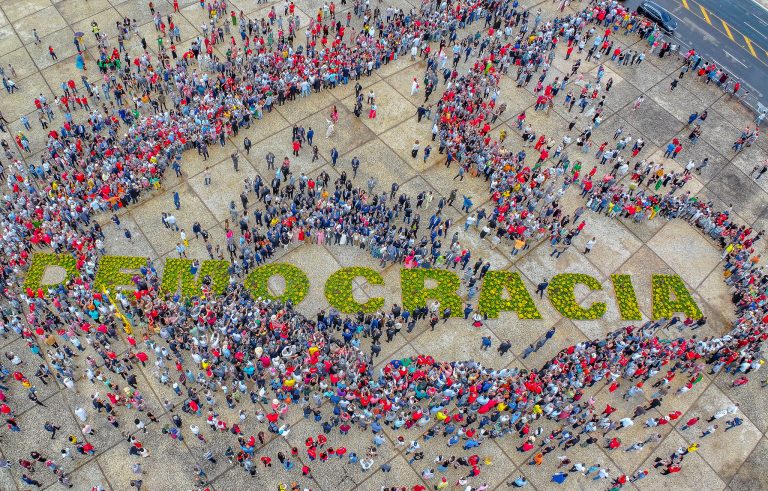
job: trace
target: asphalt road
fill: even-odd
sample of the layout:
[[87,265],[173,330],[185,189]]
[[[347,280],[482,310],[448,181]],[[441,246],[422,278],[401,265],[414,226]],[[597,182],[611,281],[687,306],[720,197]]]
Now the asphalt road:
[[[737,78],[741,80],[746,88],[764,105],[768,106],[768,10],[755,0],[655,0],[655,2],[668,10],[678,21],[678,27],[673,37],[684,46],[692,47],[708,61],[713,61]],[[625,5],[634,9],[642,0],[628,0]]]

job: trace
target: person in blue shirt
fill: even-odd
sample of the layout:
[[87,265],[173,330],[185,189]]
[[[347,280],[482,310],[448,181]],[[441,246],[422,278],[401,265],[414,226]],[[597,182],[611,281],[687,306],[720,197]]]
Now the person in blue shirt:
[[332,166],[336,167],[335,166],[339,155],[338,149],[337,151],[336,147],[333,147],[331,150],[330,154],[332,161]]
[[482,343],[481,350],[487,350],[491,347],[492,341],[490,336],[486,336],[482,338]]
[[467,196],[463,196],[463,204],[461,210],[464,211],[469,212],[473,204],[471,198]]
[[508,486],[513,486],[518,488],[522,488],[528,484],[528,481],[521,475],[513,481],[511,483],[507,483]]

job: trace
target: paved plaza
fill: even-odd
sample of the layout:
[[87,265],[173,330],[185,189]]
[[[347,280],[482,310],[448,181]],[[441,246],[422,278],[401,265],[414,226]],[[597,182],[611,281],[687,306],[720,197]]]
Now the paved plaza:
[[[122,228],[115,227],[108,212],[99,214],[106,254],[150,257],[161,274],[164,260],[178,257],[179,232],[163,225],[161,214],[173,214],[189,238],[188,258],[209,259],[205,243],[191,232],[197,221],[227,259],[226,228],[238,228],[229,208],[232,201],[240,211],[244,180],[260,175],[267,185],[274,177],[264,157],[272,151],[278,164],[289,156],[291,173],[315,178],[325,171],[333,182],[343,174],[352,178],[351,159],[360,158],[354,186],[375,182],[374,193],[388,193],[395,182],[401,194],[433,193],[431,208],[420,211],[425,224],[440,200],[458,189],[458,198],[442,212],[453,224],[444,242],[456,231],[462,246],[496,270],[519,271],[543,318],[520,321],[515,313],[504,313],[479,328],[458,316],[432,330],[426,322],[382,345],[373,370],[384,368],[390,360],[426,354],[448,361],[474,360],[489,368],[541,369],[565,347],[601,338],[631,322],[621,320],[610,275],[631,274],[644,322],[651,318],[651,274],[678,274],[709,321],[698,331],[660,330],[659,338],[722,336],[735,321],[732,288],[724,283],[722,250],[710,237],[683,219],[631,220],[586,210],[584,230],[557,259],[546,237],[516,255],[509,239],[495,243],[464,223],[480,209],[493,210],[488,182],[481,176],[457,177],[457,166],[445,167],[446,155],[438,153],[429,118],[417,122],[417,109],[424,100],[424,86],[412,96],[412,80],[423,80],[427,65],[423,57],[401,56],[360,79],[363,97],[374,90],[378,115],[369,119],[367,105],[357,118],[354,82],[280,104],[221,145],[211,144],[206,161],[193,148],[183,153],[181,178],[168,168],[158,188],[117,212]],[[614,478],[650,468],[647,478],[623,486],[629,489],[768,489],[767,389],[761,388],[764,370],[751,374],[748,385],[733,388],[734,375],[702,370],[703,377],[689,392],[677,393],[691,376],[683,372],[673,379],[663,403],[615,434],[623,441],[620,450],[607,449],[598,430],[599,444],[555,449],[538,465],[530,465],[532,453],[517,450],[523,440],[514,434],[486,440],[476,449],[449,446],[441,434],[421,445],[424,459],[413,462],[405,447],[426,431],[416,424],[409,429],[384,426],[373,467],[367,471],[343,458],[309,461],[304,441],[323,432],[322,426],[293,406],[281,423],[291,428],[286,437],[266,432],[264,445],[256,443],[255,478],[224,456],[228,447],[239,449],[236,435],[209,430],[205,415],[183,414],[183,442],[160,431],[174,425],[163,401],[181,401],[169,384],[161,383],[153,363],[133,365],[138,387],[157,422],[146,420],[146,433],[133,424],[135,410],[120,408],[118,430],[91,407],[90,395],[110,388],[91,384],[83,374],[85,357],[95,353],[89,345],[80,357],[74,390],[51,377],[46,385],[34,381],[40,406],[14,380],[5,394],[22,431],[0,430],[0,455],[13,465],[0,471],[0,490],[30,489],[17,462],[36,450],[55,459],[76,489],[129,489],[137,477],[131,466],[140,461],[144,490],[199,489],[194,466],[204,467],[209,489],[274,489],[297,481],[301,489],[343,490],[422,485],[431,490],[439,481],[422,475],[438,455],[480,456],[480,475],[468,481],[476,489],[507,489],[522,475],[530,489],[553,489],[552,476],[580,462],[609,469],[610,478],[602,481],[575,471],[561,487],[572,489],[609,489]],[[689,74],[670,90],[683,62],[676,52],[661,58],[652,52],[640,65],[619,66],[609,58],[582,60],[579,74],[590,81],[604,62],[603,80],[613,79],[599,126],[592,129],[592,150],[568,149],[572,160],[581,160],[584,175],[601,160],[594,155],[602,141],[614,146],[616,130],[647,142],[629,166],[640,160],[662,162],[666,172],[683,172],[688,161],[710,161],[680,189],[756,230],[768,229],[768,178],[754,180],[754,168],[768,158],[768,144],[763,137],[737,153],[731,147],[746,126],[754,126],[754,115],[717,87]],[[46,155],[47,131],[41,129],[33,101],[42,95],[51,101],[62,92],[61,84],[86,74],[93,82],[102,78],[95,65],[99,52],[91,28],[95,20],[111,46],[117,43],[116,21],[135,19],[151,53],[157,54],[157,32],[147,2],[98,0],[0,0],[0,64],[18,89],[0,96],[0,110],[9,123],[1,137],[18,151],[12,139],[21,131],[28,137],[30,151],[18,153],[26,166]],[[269,261],[293,263],[307,273],[312,287],[297,310],[310,318],[328,306],[323,287],[330,274],[345,266],[365,266],[381,271],[385,285],[354,284],[357,301],[383,296],[386,309],[401,301],[400,264],[381,264],[368,250],[338,245],[293,243],[277,250]],[[592,119],[577,106],[570,113],[559,96],[550,110],[534,111],[536,74],[527,87],[517,87],[515,66],[500,77],[497,104],[506,103],[506,110],[491,126],[491,137],[506,133],[505,147],[514,153],[524,147],[516,121],[522,111],[537,134],[561,140],[574,116],[579,116],[574,136]],[[565,272],[587,274],[599,280],[604,290],[578,294],[579,303],[605,302],[608,310],[602,320],[567,320],[544,298],[533,294],[540,282]],[[158,0],[154,7],[180,27],[179,54],[184,53],[208,21],[208,11],[197,2],[182,0],[175,14],[172,1]],[[235,422],[242,407],[249,415],[239,426],[246,437],[267,430],[255,414],[271,412],[268,403],[244,401],[229,408],[220,390],[216,394],[218,419]],[[632,414],[639,399],[623,400],[628,384],[612,394],[605,382],[592,385],[582,397],[594,397],[597,412],[610,403],[619,419]],[[58,458],[68,435],[84,436],[75,409],[86,407],[93,432],[85,437],[96,449],[95,454]],[[365,456],[371,446],[372,433],[354,428],[346,435],[330,431],[327,445]],[[30,377],[42,360],[31,352],[25,340],[11,332],[1,340],[3,352],[17,353]],[[743,423],[732,429],[701,437],[713,413],[736,404]],[[652,467],[655,461],[696,442],[700,447],[687,455],[681,472],[667,476]],[[227,9],[261,20],[273,6],[282,13],[284,3],[231,0]],[[297,157],[292,155],[292,127],[314,128],[319,159],[305,146]],[[324,6],[321,0],[296,1],[296,12],[302,22],[294,44],[305,44],[304,26]],[[520,5],[548,20],[560,15],[559,2],[523,0]],[[565,45],[558,47],[546,79],[568,75],[575,59],[565,60]],[[586,204],[576,184],[559,201],[565,215]],[[689,144],[689,114],[708,111],[699,142]],[[645,52],[649,41],[617,32],[613,46]],[[59,489],[55,475],[39,463],[33,476],[44,488]],[[87,73],[76,66],[75,32],[83,32]],[[641,422],[679,410],[682,414],[669,424],[648,429]],[[419,0],[384,0],[378,8],[418,9]],[[145,459],[130,455],[129,434],[135,434],[150,454]],[[686,143],[675,161],[664,157],[665,147],[674,137]],[[538,351],[524,356],[524,349],[555,327],[554,335]],[[662,439],[637,451],[625,451],[632,443],[645,440],[653,431]],[[450,467],[445,474],[452,490],[468,469]],[[561,423],[544,418],[530,426],[542,426],[541,441]],[[278,452],[290,457],[292,446],[300,449],[290,470],[278,462]],[[132,58],[144,52],[135,35],[124,43]],[[327,122],[334,107],[339,115],[333,134],[326,138]],[[111,347],[119,355],[131,348],[123,334]],[[54,440],[42,427],[47,420],[61,427]],[[353,4],[336,5],[336,15],[343,20]],[[195,423],[208,441],[198,440],[188,429]],[[330,402],[321,407],[324,421],[333,417]],[[470,212],[462,211],[462,195],[474,201]],[[466,71],[476,60],[462,58],[458,71]],[[565,14],[582,10],[587,4],[566,5]],[[767,241],[761,240],[755,253],[766,257]],[[445,89],[442,79],[430,102],[435,102]],[[268,455],[274,464],[267,470],[258,459]],[[503,355],[496,349],[507,340],[512,350]],[[227,42],[213,48],[225,60]],[[370,354],[370,338],[362,338],[361,350]],[[701,420],[695,428],[682,428],[694,416]],[[410,155],[415,140],[421,142],[417,159]],[[654,391],[649,384],[641,398],[650,401]],[[583,252],[592,236],[597,239],[589,255]],[[337,165],[331,165],[331,148],[339,150]],[[252,196],[249,212],[264,206]],[[484,336],[491,338],[491,349],[481,350]],[[233,171],[232,153],[238,153],[238,172]],[[301,465],[311,466],[311,476],[302,476]],[[422,157],[426,143],[433,147],[428,159]],[[638,110],[631,108],[641,94],[645,98]],[[526,147],[533,166],[538,152]],[[32,122],[30,131],[23,126],[24,115]],[[565,454],[571,464],[557,468]],[[245,136],[253,143],[248,152],[243,144]],[[55,48],[57,60],[49,56],[48,45]],[[14,165],[2,157],[6,172]],[[204,460],[210,450],[216,462]],[[632,171],[620,178],[629,183]]]

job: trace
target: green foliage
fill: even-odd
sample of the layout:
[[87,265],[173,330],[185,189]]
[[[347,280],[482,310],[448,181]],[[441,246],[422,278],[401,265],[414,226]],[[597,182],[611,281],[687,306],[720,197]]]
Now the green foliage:
[[642,320],[642,314],[639,308],[634,288],[629,275],[613,274],[611,278],[614,288],[617,303],[621,316],[623,320]]
[[[542,318],[518,273],[506,271],[488,271],[483,279],[478,305],[479,312],[485,314],[490,318],[497,318],[500,311],[516,311],[519,319],[538,319]],[[508,292],[509,299],[501,298],[505,290]]]
[[133,274],[121,272],[124,270],[137,270],[146,264],[147,260],[145,257],[125,256],[102,256],[99,261],[98,269],[94,281],[94,289],[98,291],[105,288],[126,287],[132,286],[132,280]]
[[360,311],[367,313],[374,312],[384,306],[384,299],[380,297],[372,298],[363,304],[358,303],[354,300],[352,283],[355,278],[360,277],[364,278],[370,285],[383,285],[384,281],[383,277],[373,269],[362,267],[347,267],[334,272],[327,280],[325,284],[325,296],[331,306],[344,313],[354,313]]
[[566,318],[576,320],[596,320],[601,318],[606,312],[606,307],[605,303],[599,302],[592,304],[589,308],[585,309],[577,303],[574,292],[576,284],[582,284],[593,290],[602,290],[602,286],[598,280],[586,274],[581,274],[569,273],[567,274],[560,274],[553,277],[548,288],[548,295],[553,306]]
[[229,282],[228,269],[228,262],[221,260],[206,260],[201,262],[196,276],[191,274],[192,260],[177,258],[166,259],[164,267],[161,289],[162,291],[174,294],[180,291],[183,298],[190,298],[202,295],[202,279],[208,274],[212,279],[211,290],[217,294],[223,294]]
[[[401,269],[401,276],[402,300],[405,309],[410,311],[426,305],[428,300],[436,300],[440,302],[441,309],[450,308],[453,317],[462,316],[462,299],[456,292],[460,285],[460,279],[455,273],[445,270],[416,268],[412,269]],[[432,280],[438,282],[434,288],[425,288],[425,280]]]
[[[306,296],[309,290],[310,284],[307,275],[300,269],[293,265],[285,263],[275,263],[256,267],[246,278],[244,284],[256,298],[259,298],[285,302],[290,299],[294,305],[301,302]],[[271,277],[276,275],[282,276],[285,281],[285,290],[283,294],[279,295],[273,295],[269,289],[268,282]]]
[[77,275],[76,262],[73,256],[67,254],[37,253],[33,255],[31,263],[26,275],[24,288],[36,291],[42,286],[42,280],[47,267],[52,266],[58,266],[64,268],[66,272],[64,280],[60,283],[44,286],[49,287],[54,287],[66,282],[74,276]]
[[[676,313],[682,313],[687,317],[694,319],[700,319],[703,315],[701,311],[690,293],[687,289],[682,279],[677,275],[668,275],[654,274],[652,277],[652,314],[654,320],[671,318]],[[674,294],[675,300],[670,299],[670,294]]]

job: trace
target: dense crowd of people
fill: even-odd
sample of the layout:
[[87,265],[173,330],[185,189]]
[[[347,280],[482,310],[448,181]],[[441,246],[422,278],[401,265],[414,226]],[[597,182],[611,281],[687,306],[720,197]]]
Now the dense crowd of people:
[[[146,50],[132,58],[123,44],[139,32],[130,21],[121,25],[117,48],[98,32],[100,82],[68,82],[53,102],[40,95],[34,102],[48,139],[41,161],[23,164],[17,152],[30,152],[26,135],[16,135],[17,151],[7,145],[2,225],[3,334],[14,331],[43,362],[32,368],[10,350],[3,362],[0,407],[10,431],[24,431],[4,393],[22,391],[40,406],[33,381],[55,381],[75,392],[79,377],[105,386],[89,396],[94,412],[76,408],[83,436],[70,435],[60,457],[99,452],[88,440],[94,419],[103,417],[129,441],[129,454],[138,458],[150,455],[140,439],[162,410],[172,419],[161,431],[177,441],[190,434],[204,443],[209,432],[232,441],[224,456],[253,476],[272,466],[272,458],[259,450],[270,438],[289,434],[288,412],[298,410],[318,423],[319,437],[274,458],[300,482],[318,466],[334,457],[367,471],[376,465],[377,447],[389,443],[383,427],[397,433],[419,428],[418,438],[393,442],[414,465],[425,457],[420,444],[433,438],[467,453],[425,463],[420,476],[440,489],[453,485],[487,490],[482,471],[492,460],[479,454],[485,440],[506,437],[537,466],[553,451],[578,445],[637,451],[662,439],[655,428],[680,418],[679,410],[659,419],[644,416],[668,397],[677,375],[686,380],[674,394],[692,391],[706,371],[734,373],[734,388],[749,383],[748,374],[760,368],[766,318],[763,286],[768,280],[753,249],[764,233],[733,222],[730,213],[678,190],[708,163],[695,161],[680,172],[638,157],[645,143],[617,128],[611,144],[593,142],[613,80],[604,81],[605,64],[615,63],[616,70],[631,69],[649,56],[666,56],[671,47],[658,30],[616,2],[594,1],[577,13],[547,20],[512,1],[426,1],[410,12],[356,2],[345,20],[326,4],[305,27],[306,45],[294,46],[301,27],[293,2],[257,21],[234,14],[223,1],[207,5],[210,21],[186,54],[177,55],[178,27],[150,4],[159,35],[157,60]],[[234,278],[267,261],[277,248],[295,243],[327,243],[367,249],[383,266],[394,261],[410,267],[462,267],[468,301],[490,265],[463,245],[444,209],[461,196],[468,216],[463,232],[474,226],[481,238],[511,247],[514,255],[545,239],[561,254],[586,227],[587,209],[621,220],[685,219],[708,234],[723,250],[726,282],[734,288],[737,320],[719,336],[658,338],[659,328],[692,326],[691,318],[651,321],[562,349],[542,367],[530,370],[488,368],[474,361],[443,361],[426,354],[391,361],[373,369],[382,344],[424,322],[434,326],[449,315],[436,302],[410,312],[397,305],[373,314],[343,315],[331,308],[306,318],[287,304],[254,299],[240,283],[232,281],[222,296],[206,295],[188,302],[160,291],[160,279],[151,259],[133,279],[135,290],[106,294],[91,287],[106,235],[93,216],[117,211],[157,188],[169,168],[183,176],[183,152],[193,147],[206,159],[209,148],[249,128],[275,107],[338,85],[361,81],[381,66],[407,55],[425,60],[424,101],[416,117],[432,127],[432,140],[458,178],[485,179],[493,209],[476,208],[458,187],[447,197],[400,193],[398,182],[380,192],[370,180],[364,188],[342,171],[341,177],[293,175],[289,157],[275,170],[273,154],[266,159],[274,179],[245,178],[240,208],[232,201],[224,239]],[[536,110],[551,111],[556,104],[580,111],[563,135],[540,135],[521,112],[514,119],[521,141],[493,136],[492,126],[506,110],[498,85],[504,73],[534,93]],[[79,275],[45,292],[25,292],[20,284],[32,254],[40,249],[73,255]],[[581,475],[619,487],[647,476],[647,468],[629,476],[595,465],[571,461],[563,454],[554,483]],[[603,384],[631,399],[653,386],[653,394],[627,415],[608,404],[598,407],[594,392]],[[73,486],[62,465],[36,451],[20,462],[23,482],[36,487],[35,462],[43,463],[63,486]],[[708,83],[726,84],[728,75],[693,52],[685,54],[681,77],[690,72]],[[153,408],[138,387],[138,363],[175,393]],[[563,79],[551,75],[556,57],[595,59],[599,53],[608,57],[592,75],[580,71],[581,59]],[[342,436],[353,429],[373,434],[366,456],[345,449]],[[656,462],[666,475],[678,472],[696,443]],[[649,428],[646,441],[622,442],[620,430],[641,421]],[[621,31],[647,39],[648,51],[622,50]],[[217,457],[207,450],[193,472],[201,488],[207,484],[206,461],[215,464]],[[568,191],[580,192],[585,204],[568,214],[560,203]],[[210,257],[226,257],[197,222],[190,229],[205,240]],[[741,424],[735,406],[711,415],[713,420],[728,417],[726,431]],[[240,428],[251,412],[264,430],[250,436]],[[689,146],[705,127],[706,114],[695,114]],[[228,421],[217,409],[223,401],[240,419]],[[297,127],[290,145],[313,144]],[[450,467],[467,472],[454,484],[444,476]],[[141,465],[136,463],[132,485],[142,489]],[[227,45],[226,60],[214,56],[213,45]],[[754,143],[758,131],[748,129],[741,144]],[[673,140],[669,158],[676,156],[684,144]],[[588,170],[581,168],[592,152],[597,163]],[[55,438],[58,426],[47,421],[43,427]],[[165,214],[163,224],[177,230],[177,221]],[[123,338],[130,347],[119,355],[115,347]],[[202,417],[210,424],[207,432],[194,425]],[[526,486],[522,475],[508,485]],[[642,96],[630,110],[642,110]],[[701,438],[719,430],[712,424]]]

